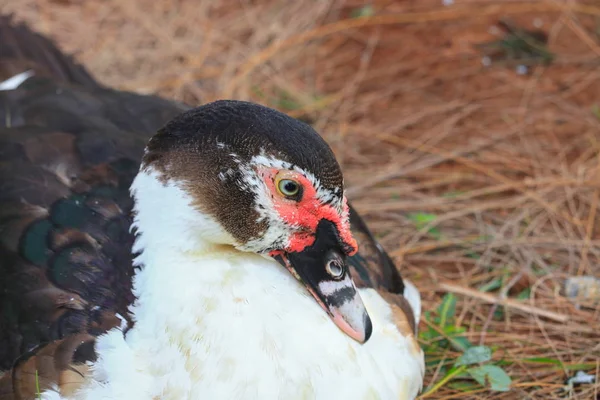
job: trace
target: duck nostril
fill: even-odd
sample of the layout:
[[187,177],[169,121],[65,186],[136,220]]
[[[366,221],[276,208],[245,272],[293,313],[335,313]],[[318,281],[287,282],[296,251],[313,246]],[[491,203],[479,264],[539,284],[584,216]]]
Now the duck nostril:
[[329,260],[326,264],[326,270],[329,275],[334,279],[338,279],[343,276],[344,272],[344,267],[340,261],[341,260],[334,259],[333,260]]

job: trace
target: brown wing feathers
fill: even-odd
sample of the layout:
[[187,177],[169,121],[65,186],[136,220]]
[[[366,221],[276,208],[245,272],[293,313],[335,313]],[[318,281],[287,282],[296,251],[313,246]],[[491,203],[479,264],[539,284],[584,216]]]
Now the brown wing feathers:
[[130,288],[132,271],[130,249],[133,238],[129,233],[131,201],[128,188],[137,171],[145,143],[150,135],[170,119],[184,110],[183,106],[154,97],[114,91],[99,87],[84,69],[62,54],[50,41],[22,26],[13,24],[8,18],[0,17],[0,80],[22,72],[24,66],[35,70],[36,76],[14,91],[0,91],[0,371],[16,366],[13,372],[2,375],[0,391],[5,397],[12,390],[29,394],[17,398],[31,398],[31,366],[35,364],[42,381],[57,382],[73,372],[66,366],[83,362],[87,353],[72,350],[82,337],[88,339],[120,324],[118,313],[127,319],[127,307],[133,299]]
[[359,252],[348,260],[352,268],[353,277],[358,287],[371,287],[392,293],[400,294],[404,294],[404,285],[401,277],[394,263],[389,256],[376,240],[360,216],[350,204],[350,220],[353,234],[359,245]]
[[359,245],[359,253],[348,259],[352,269],[352,275],[357,287],[371,287],[376,289],[379,293],[390,305],[394,322],[400,333],[411,338],[412,349],[416,354],[421,351],[416,339],[417,330],[414,312],[404,296],[405,285],[397,268],[389,256],[376,240],[358,213],[350,205],[350,218],[353,234]]
[[51,342],[21,357],[16,363],[13,370],[0,377],[0,400],[34,399],[39,398],[38,392],[42,393],[48,389],[59,388],[62,395],[71,395],[83,381],[89,367],[86,361],[95,361],[95,354],[93,347],[94,337],[87,334],[75,334],[62,339]]

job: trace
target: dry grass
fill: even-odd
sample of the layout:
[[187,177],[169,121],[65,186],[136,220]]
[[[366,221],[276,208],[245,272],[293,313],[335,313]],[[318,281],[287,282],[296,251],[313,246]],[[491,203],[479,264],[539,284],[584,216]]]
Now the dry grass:
[[[600,62],[600,6],[574,1],[458,1],[448,8],[439,1],[375,1],[365,9],[361,0],[283,1],[104,0],[5,0],[0,12],[12,11],[59,41],[66,50],[74,52],[102,82],[119,88],[163,95],[195,104],[223,97],[250,99],[274,106],[313,123],[334,148],[345,169],[351,199],[398,262],[404,275],[416,282],[424,296],[424,310],[436,310],[446,292],[457,294],[456,314],[435,320],[435,312],[421,323],[428,360],[428,398],[596,399],[600,390],[600,300],[567,300],[562,290],[566,277],[586,275],[600,276],[600,232],[598,209],[600,186],[600,111]],[[549,35],[549,48],[555,56],[553,64],[532,66],[529,74],[518,75],[510,59],[485,68],[474,44],[498,39],[497,20],[507,16],[523,27],[538,26]],[[455,378],[442,380],[458,353],[455,346],[439,342],[450,334],[444,325],[463,326],[469,342],[495,348],[493,359],[511,375],[513,383],[511,392],[494,392]],[[565,381],[579,369],[596,376],[596,383],[565,390]],[[351,18],[357,9],[374,16]]]

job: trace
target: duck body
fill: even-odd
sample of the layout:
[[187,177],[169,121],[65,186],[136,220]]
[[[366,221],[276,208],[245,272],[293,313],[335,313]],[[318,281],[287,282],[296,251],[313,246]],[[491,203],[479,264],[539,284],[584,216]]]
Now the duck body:
[[[344,337],[319,308],[311,307],[314,301],[295,280],[279,268],[276,274],[272,270],[279,266],[259,256],[250,257],[220,252],[217,257],[213,254],[192,256],[179,262],[176,272],[192,272],[202,263],[203,283],[199,283],[181,302],[181,296],[160,297],[174,302],[163,304],[163,314],[152,299],[141,298],[133,311],[138,316],[152,314],[152,318],[141,318],[125,336],[117,328],[98,338],[96,349],[100,356],[92,374],[74,399],[134,399],[165,398],[192,399],[201,397],[232,399],[314,399],[337,398],[361,399],[378,398],[385,399],[414,398],[420,387],[414,383],[421,380],[421,367],[417,357],[420,353],[414,342],[406,340],[392,323],[391,308],[371,289],[361,290],[361,296],[374,320],[375,328],[372,339],[363,345]],[[173,286],[180,295],[181,282],[177,281],[182,275],[175,273],[157,283],[151,279],[146,284],[160,285],[163,291]],[[231,283],[239,281],[234,290]]]
[[[75,398],[89,399],[118,398],[138,399],[163,398],[193,399],[199,394],[211,398],[244,399],[398,398],[416,396],[422,376],[421,351],[412,336],[398,330],[391,307],[374,289],[361,289],[361,296],[373,320],[374,330],[370,341],[361,344],[343,334],[321,310],[299,282],[273,260],[257,255],[239,252],[231,247],[180,241],[188,227],[182,222],[195,219],[183,194],[174,188],[166,187],[151,174],[137,177],[135,185],[143,186],[146,191],[156,191],[150,204],[142,202],[138,215],[143,220],[144,212],[156,214],[166,200],[184,215],[167,221],[156,221],[165,230],[157,231],[139,226],[138,247],[145,248],[135,262],[143,266],[134,278],[134,292],[138,298],[131,310],[136,322],[126,335],[116,328],[99,338],[96,347],[99,357],[89,381]],[[211,232],[218,231],[209,220],[200,225]]]
[[[167,133],[160,145],[144,147],[151,134],[189,108],[174,102],[101,88],[69,61],[63,60],[73,72],[60,78],[50,67],[46,78],[39,72],[13,90],[0,92],[4,123],[0,137],[0,260],[2,316],[0,320],[0,371],[0,400],[34,398],[39,387],[43,399],[184,399],[207,398],[246,399],[413,399],[421,388],[424,368],[423,354],[415,338],[420,311],[420,299],[415,287],[401,279],[392,263],[355,212],[349,208],[349,225],[361,249],[347,259],[361,304],[344,299],[339,308],[344,316],[354,311],[343,308],[364,306],[370,318],[367,336],[362,343],[341,330],[318,303],[314,290],[307,290],[306,275],[288,272],[267,245],[285,229],[272,221],[274,209],[250,218],[235,212],[258,195],[241,196],[224,217],[212,208],[188,172],[174,169],[178,161],[195,157],[185,152],[191,142],[156,155],[176,134]],[[247,161],[234,139],[215,142],[216,148],[239,153],[228,162],[221,155],[211,156],[225,164],[214,176],[226,184],[231,170]],[[323,299],[333,298],[345,280],[322,281],[316,287]],[[335,204],[336,184],[330,193],[322,176],[316,196],[327,197],[335,210],[344,208]],[[274,161],[257,153],[250,159],[268,170],[292,161]],[[315,180],[305,168],[287,169]],[[26,32],[20,37],[53,46]],[[345,237],[344,227],[336,224],[339,241]],[[240,177],[251,184],[259,174]],[[280,119],[291,130],[296,123]],[[233,102],[222,107],[247,107]],[[251,222],[263,222],[254,232]],[[1,22],[0,30],[7,29],[8,21]],[[256,108],[267,117],[271,111]]]

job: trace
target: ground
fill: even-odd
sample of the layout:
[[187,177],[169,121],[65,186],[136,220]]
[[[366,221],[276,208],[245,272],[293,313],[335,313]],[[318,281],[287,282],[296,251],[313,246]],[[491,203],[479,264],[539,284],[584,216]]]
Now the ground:
[[[576,1],[390,0],[207,1],[179,0],[3,0],[0,12],[11,12],[57,40],[64,49],[75,54],[101,82],[117,88],[162,95],[195,104],[225,97],[254,100],[280,109],[312,123],[329,140],[344,168],[349,196],[397,262],[403,275],[415,282],[423,294],[425,315],[419,329],[428,367],[423,398],[436,399],[598,399],[600,391],[600,286],[592,277],[600,277],[600,68],[600,5]],[[589,279],[589,296],[572,299],[565,285],[572,279]],[[579,370],[596,378],[596,383],[567,385]],[[518,28],[508,35],[503,23]]]

